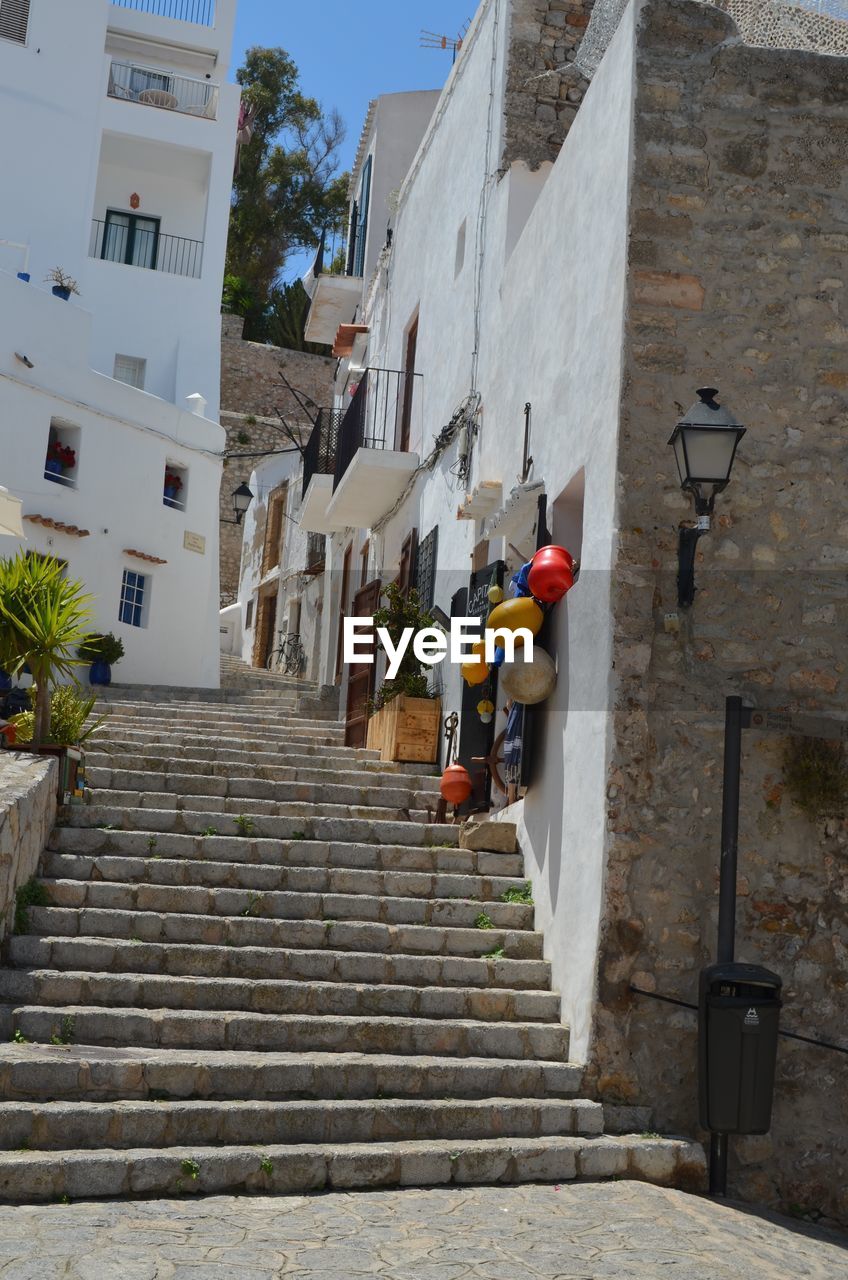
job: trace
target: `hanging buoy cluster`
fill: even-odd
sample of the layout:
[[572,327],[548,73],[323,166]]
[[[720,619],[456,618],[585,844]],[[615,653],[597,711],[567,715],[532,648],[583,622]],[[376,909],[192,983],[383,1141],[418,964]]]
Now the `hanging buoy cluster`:
[[[530,660],[524,650],[522,631],[537,636],[551,607],[564,597],[573,585],[577,567],[573,558],[564,547],[550,545],[541,548],[511,579],[513,597],[505,600],[502,588],[494,584],[488,588],[488,598],[492,608],[486,623],[486,631],[495,633],[494,660],[490,667],[485,660],[485,646],[483,638],[472,646],[472,658],[462,665],[461,672],[468,686],[480,686],[487,682],[492,668],[501,668],[501,688],[513,701],[526,705],[542,702],[550,695],[556,684],[556,665],[548,653],[535,644]],[[495,707],[485,696],[476,706],[483,723],[490,723]],[[513,660],[506,663],[504,648],[496,642],[506,634],[515,635]]]

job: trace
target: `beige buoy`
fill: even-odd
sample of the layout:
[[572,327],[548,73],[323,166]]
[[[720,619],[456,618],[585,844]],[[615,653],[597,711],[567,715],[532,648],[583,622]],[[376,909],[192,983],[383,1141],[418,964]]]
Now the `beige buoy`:
[[534,644],[532,660],[525,660],[522,649],[517,650],[515,660],[511,662],[504,662],[500,670],[500,689],[516,702],[526,705],[532,705],[544,701],[552,692],[556,684],[556,668],[553,660],[546,651]]

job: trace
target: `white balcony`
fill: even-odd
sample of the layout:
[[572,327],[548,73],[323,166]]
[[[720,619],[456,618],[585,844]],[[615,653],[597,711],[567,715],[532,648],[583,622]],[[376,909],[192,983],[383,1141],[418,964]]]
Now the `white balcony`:
[[315,534],[328,534],[347,527],[344,525],[337,526],[328,518],[328,508],[333,497],[334,478],[332,474],[314,474],[310,480],[301,505],[299,524],[304,531]]
[[206,27],[214,27],[216,17],[216,0],[111,0],[114,7],[152,15]]
[[330,345],[334,343],[340,326],[351,323],[361,299],[363,282],[361,277],[323,274],[318,277],[316,289],[312,299],[305,331],[306,341]]
[[419,463],[419,454],[392,450],[360,447],[345,471],[326,510],[327,531],[344,528],[368,529],[388,512],[400,497]]

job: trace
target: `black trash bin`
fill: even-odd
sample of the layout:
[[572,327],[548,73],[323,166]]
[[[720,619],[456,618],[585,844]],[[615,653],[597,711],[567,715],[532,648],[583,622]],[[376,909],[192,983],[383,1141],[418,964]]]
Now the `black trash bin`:
[[719,1134],[765,1134],[770,1128],[774,1084],[782,979],[761,966],[738,963],[710,965],[701,971],[699,1009],[699,1108],[702,1127]]

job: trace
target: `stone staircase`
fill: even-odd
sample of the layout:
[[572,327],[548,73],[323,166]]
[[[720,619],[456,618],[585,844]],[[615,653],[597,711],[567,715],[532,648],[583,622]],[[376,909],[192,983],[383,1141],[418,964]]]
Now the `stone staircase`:
[[46,904],[29,907],[29,931],[12,939],[0,981],[4,1038],[0,1051],[0,1198],[13,1201],[187,1192],[262,1191],[631,1176],[688,1186],[701,1182],[704,1153],[684,1141],[604,1135],[602,1107],[578,1096],[582,1072],[568,1061],[568,1041],[530,905],[519,900],[524,883],[520,856],[460,851],[455,827],[433,825],[439,781],[419,766],[381,764],[373,752],[344,748],[341,727],[308,714],[317,690],[229,660],[221,693],[111,688],[107,693],[109,720],[86,751],[92,805],[71,808],[53,834],[41,865]]

